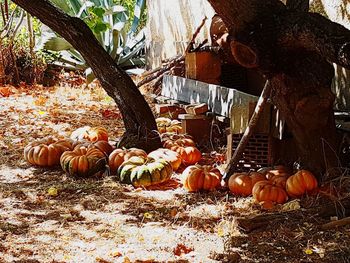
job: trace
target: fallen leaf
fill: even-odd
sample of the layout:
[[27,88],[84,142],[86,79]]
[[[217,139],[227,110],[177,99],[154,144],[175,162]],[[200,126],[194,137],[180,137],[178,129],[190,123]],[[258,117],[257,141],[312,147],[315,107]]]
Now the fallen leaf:
[[153,214],[149,213],[150,212],[145,212],[144,214],[144,218],[151,219],[153,218]]
[[309,255],[313,254],[313,251],[309,248],[305,249],[304,252],[305,254]]
[[111,252],[111,256],[114,257],[121,257],[122,255],[123,254],[119,251],[113,251],[115,252]]
[[177,244],[176,248],[174,248],[173,253],[178,256],[181,256],[183,254],[187,254],[193,251],[195,249],[191,248],[190,248],[182,244]]
[[58,189],[54,187],[50,187],[47,192],[49,196],[56,197],[58,194]]
[[96,257],[95,261],[96,259],[96,262],[101,263],[111,263],[111,261],[106,260],[100,257]]
[[293,200],[284,204],[282,207],[282,210],[285,211],[299,210],[301,208],[300,204],[300,200],[296,199],[294,200]]
[[9,87],[0,87],[0,95],[4,97],[9,97],[12,93]]
[[225,233],[223,229],[219,227],[217,231],[217,235],[220,237],[222,237],[226,234]]
[[102,116],[104,117],[102,118],[111,119],[117,119],[121,118],[121,115],[119,111],[109,110],[110,109],[105,109],[100,111]]
[[171,209],[170,213],[171,217],[175,217],[178,213],[178,210],[176,208],[172,208],[174,209]]
[[44,106],[46,103],[48,99],[49,98],[42,97],[44,96],[39,96],[38,99],[37,98],[34,102],[34,105],[39,106]]

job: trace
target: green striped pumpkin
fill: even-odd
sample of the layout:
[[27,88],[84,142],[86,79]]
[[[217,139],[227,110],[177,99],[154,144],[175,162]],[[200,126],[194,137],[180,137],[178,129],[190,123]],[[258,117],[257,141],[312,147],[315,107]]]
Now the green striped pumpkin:
[[104,172],[107,164],[107,160],[104,153],[99,150],[95,148],[86,148],[77,148],[72,151],[67,151],[63,153],[60,159],[60,163],[63,170],[68,174],[72,176],[79,177],[89,177],[98,173],[100,174]]
[[152,158],[147,158],[139,156],[133,156],[128,160],[122,163],[117,172],[117,177],[120,182],[127,184],[131,184],[135,187],[139,187],[143,186],[146,187],[152,185],[158,184],[169,180],[173,172],[171,164],[167,161],[163,159],[156,160]]

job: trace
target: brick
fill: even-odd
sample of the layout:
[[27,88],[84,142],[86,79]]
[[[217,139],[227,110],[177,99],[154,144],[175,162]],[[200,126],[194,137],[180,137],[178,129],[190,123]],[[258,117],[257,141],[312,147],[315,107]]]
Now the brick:
[[185,110],[181,107],[177,105],[167,104],[157,104],[159,105],[155,105],[156,113],[159,114],[160,117],[167,117],[173,119],[177,119],[178,115],[181,114],[185,113]]
[[200,104],[188,105],[185,107],[185,109],[188,114],[199,115],[206,113],[208,110],[208,105],[204,103]]
[[177,110],[181,109],[178,105],[164,104],[157,104],[155,105],[156,113],[159,114],[163,114],[165,113],[179,111]]

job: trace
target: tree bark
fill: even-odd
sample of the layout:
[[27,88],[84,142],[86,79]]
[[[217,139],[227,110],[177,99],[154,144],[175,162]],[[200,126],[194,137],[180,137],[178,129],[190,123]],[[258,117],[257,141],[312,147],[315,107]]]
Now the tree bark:
[[291,10],[306,12],[308,12],[309,8],[309,0],[287,0],[286,3],[287,8]]
[[47,0],[12,0],[17,4],[34,16],[38,18],[45,24],[55,31],[67,40],[75,49],[79,51],[87,63],[100,81],[102,86],[111,97],[115,100],[122,114],[126,132],[123,137],[121,146],[132,147],[134,146],[143,148],[148,151],[161,147],[160,139],[156,132],[157,128],[152,111],[132,80],[123,70],[122,71],[99,43],[89,28],[81,19],[69,16],[58,9]]
[[278,0],[248,0],[244,1],[236,0],[209,0],[216,12],[220,15],[227,26],[231,36],[231,50],[237,62],[248,68],[254,68],[264,74],[266,78],[270,80],[272,87],[272,101],[280,111],[293,135],[299,160],[286,160],[286,162],[300,161],[304,168],[310,169],[320,178],[327,168],[339,165],[336,156],[337,142],[333,108],[334,96],[331,91],[331,82],[334,75],[333,66],[328,62],[333,62],[350,69],[350,31],[344,27],[325,18],[320,15],[306,12],[308,1],[304,0],[288,0],[286,6]]

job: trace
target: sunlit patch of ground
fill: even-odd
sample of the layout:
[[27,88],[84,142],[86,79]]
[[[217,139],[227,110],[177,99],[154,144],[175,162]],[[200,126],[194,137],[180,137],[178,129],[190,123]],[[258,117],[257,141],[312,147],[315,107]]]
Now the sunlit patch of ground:
[[[34,139],[49,135],[58,136],[68,136],[72,130],[85,125],[107,127],[112,139],[116,141],[123,131],[123,123],[114,104],[101,88],[97,86],[93,89],[61,87],[46,89],[40,88],[21,90],[7,98],[0,98],[0,262],[174,262],[238,262],[238,253],[242,262],[347,262],[350,257],[350,229],[345,227],[341,230],[319,231],[314,218],[306,218],[304,222],[289,221],[270,226],[265,230],[245,235],[236,225],[236,217],[261,212],[255,208],[251,198],[234,198],[224,190],[208,193],[188,193],[178,185],[178,176],[174,176],[174,181],[164,189],[144,190],[121,185],[110,178],[78,180],[67,177],[59,167],[47,169],[32,167],[23,160],[23,149],[26,144]],[[50,196],[47,191],[51,186],[58,190],[58,196]],[[312,249],[312,254],[304,253],[307,248]],[[109,117],[108,113],[114,113],[113,118]]]

